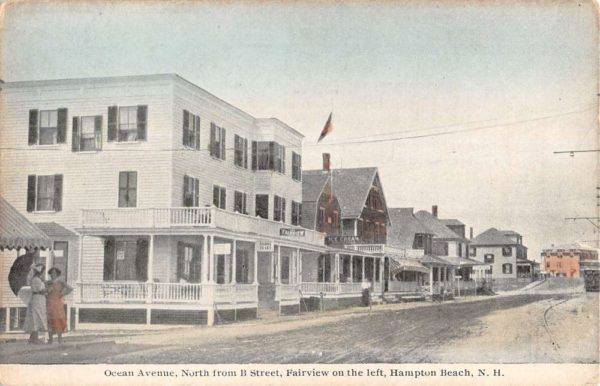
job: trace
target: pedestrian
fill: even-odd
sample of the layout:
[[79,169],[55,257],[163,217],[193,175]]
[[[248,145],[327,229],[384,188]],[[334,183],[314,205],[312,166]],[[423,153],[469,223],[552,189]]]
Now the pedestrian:
[[362,294],[362,300],[363,306],[369,306],[370,304],[370,283],[367,279],[363,280],[361,284]]
[[39,339],[39,332],[47,331],[46,298],[46,288],[42,276],[45,270],[44,264],[34,264],[31,266],[28,278],[28,283],[31,287],[32,295],[29,301],[27,308],[24,326],[24,330],[30,333],[28,344],[42,344],[44,341]]
[[51,279],[47,283],[47,305],[48,327],[48,344],[53,344],[53,335],[57,333],[59,345],[63,343],[62,338],[62,333],[67,329],[67,323],[63,298],[73,290],[73,288],[65,282],[61,276],[61,272],[58,268],[54,267],[48,271]]

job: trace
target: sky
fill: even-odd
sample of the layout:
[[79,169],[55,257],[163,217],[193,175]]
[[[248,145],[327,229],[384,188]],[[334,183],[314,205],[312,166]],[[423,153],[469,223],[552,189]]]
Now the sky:
[[[303,168],[320,168],[322,152],[331,152],[333,167],[378,166],[388,206],[431,210],[431,205],[438,205],[440,218],[459,218],[477,234],[489,228],[512,229],[522,234],[531,258],[539,259],[540,249],[554,244],[597,239],[596,227],[584,221],[566,221],[564,217],[597,216],[598,153],[554,154],[558,150],[598,149],[598,25],[595,6],[591,1],[489,2],[464,1],[332,2],[82,2],[3,2],[0,50],[0,79],[8,81],[167,73],[176,73],[255,117],[276,117],[303,133]],[[333,116],[334,132],[320,143],[315,142],[330,112]]]

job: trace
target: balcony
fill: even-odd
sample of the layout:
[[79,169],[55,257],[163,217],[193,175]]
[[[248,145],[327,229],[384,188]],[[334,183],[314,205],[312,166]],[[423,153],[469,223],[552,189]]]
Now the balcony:
[[284,237],[320,246],[324,245],[324,234],[297,226],[232,212],[213,207],[181,207],[177,208],[129,208],[107,209],[82,209],[82,226],[83,230],[142,228],[176,228],[181,227],[218,228],[245,233],[253,233],[267,237],[281,237],[281,229],[284,228],[303,231],[303,235],[299,234],[292,234]]
[[424,251],[420,249],[407,249],[394,247],[386,244],[348,244],[345,248],[353,249],[360,252],[364,253],[383,254],[391,254],[395,255],[399,257],[414,258],[420,257],[424,255]]

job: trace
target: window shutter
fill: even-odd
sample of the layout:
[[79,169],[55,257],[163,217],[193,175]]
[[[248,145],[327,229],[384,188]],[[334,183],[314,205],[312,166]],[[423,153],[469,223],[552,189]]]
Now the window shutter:
[[109,106],[108,109],[108,120],[107,141],[111,142],[117,140],[118,115],[118,106]]
[[297,156],[298,160],[298,180],[301,181],[302,179],[302,156],[300,155]]
[[282,167],[281,169],[281,173],[285,174],[286,170],[286,150],[284,146],[281,146],[282,152],[282,158],[281,163]]
[[195,148],[196,150],[200,150],[200,118],[199,116],[195,116],[195,128],[194,132]]
[[30,212],[34,212],[35,210],[36,198],[36,175],[29,175],[28,177],[27,198],[27,211]]
[[252,141],[252,170],[256,170],[257,168],[257,143],[256,141]]
[[221,159],[226,160],[226,130],[225,128],[221,128],[221,138],[220,142],[221,148]]
[[98,150],[102,149],[102,115],[98,115],[94,117],[94,123],[95,145],[95,149]]
[[269,142],[269,169],[271,170],[275,170],[275,156],[276,146],[275,142],[271,142],[273,141]]
[[67,109],[65,108],[59,108],[57,112],[57,143],[66,143],[67,116]]
[[193,180],[194,186],[194,199],[193,206],[199,206],[199,179],[195,179]]
[[215,124],[211,121],[210,134],[210,142],[209,147],[211,157],[216,155],[216,128]]
[[144,141],[147,139],[147,105],[139,105],[137,108],[137,139]]
[[214,187],[213,185],[213,205],[217,207],[219,207],[219,187],[215,185]]
[[183,268],[184,262],[184,245],[182,242],[178,242],[177,245],[177,277],[178,279],[183,277],[184,267]]
[[29,126],[28,143],[29,145],[33,145],[37,144],[38,126],[39,122],[38,115],[38,110],[36,109],[33,109],[29,110]]
[[63,179],[63,175],[59,174],[58,174],[54,176],[54,210],[58,212],[62,210],[62,205]]
[[184,109],[183,112],[183,117],[182,138],[182,144],[185,145],[191,145],[188,140],[189,136],[189,113],[188,111]]
[[226,190],[225,188],[221,188],[220,191],[220,208],[222,209],[226,209]]
[[285,198],[282,198],[281,201],[281,218],[282,222],[285,222],[286,220],[286,202]]
[[77,153],[80,149],[80,144],[79,123],[79,118],[77,117],[73,117],[72,124],[72,151]]
[[188,199],[187,197],[189,189],[189,177],[186,175],[184,175],[183,182],[183,206],[185,207],[189,206],[188,203]]
[[248,169],[248,142],[246,138],[244,138],[243,143],[243,155],[244,159],[243,160],[243,164],[244,168]]

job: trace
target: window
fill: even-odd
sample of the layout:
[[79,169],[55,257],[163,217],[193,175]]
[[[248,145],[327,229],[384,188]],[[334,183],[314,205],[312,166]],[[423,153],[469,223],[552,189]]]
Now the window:
[[301,206],[302,204],[298,202],[292,201],[292,215],[291,213],[292,218],[291,219],[292,225],[300,225],[301,223]]
[[285,199],[276,195],[274,197],[274,214],[273,219],[274,221],[278,221],[285,222],[285,216],[286,204]]
[[302,168],[301,167],[301,155],[298,154],[294,152],[292,152],[292,179],[296,180],[297,181],[301,181]]
[[226,189],[223,187],[214,184],[213,189],[213,205],[217,207],[222,209],[226,209]]
[[485,254],[484,257],[484,262],[487,263],[494,263],[494,255],[492,254]]
[[227,159],[226,158],[226,149],[225,145],[226,139],[226,129],[218,126],[211,122],[210,149],[210,156],[223,160]]
[[62,210],[62,194],[63,176],[59,174],[55,175],[46,175],[44,176],[28,175],[27,202],[27,212],[42,211],[53,211],[57,212]]
[[502,247],[502,250],[503,256],[511,256],[512,254],[512,248],[509,246],[504,246],[506,247]]
[[424,236],[421,234],[415,234],[413,245],[413,249],[424,249]]
[[72,132],[72,152],[85,151],[91,151],[100,150],[102,146],[102,115],[94,116],[73,117]]
[[512,274],[513,270],[513,265],[509,263],[506,263],[502,265],[502,268],[503,274]]
[[29,122],[28,145],[48,145],[66,143],[67,109],[65,108],[61,108],[56,110],[41,110],[33,109],[29,111]]
[[114,280],[126,280],[147,281],[148,259],[148,241],[142,238],[138,239],[125,239],[117,240],[113,237],[107,237],[104,246],[104,269],[103,278],[105,281]]
[[234,211],[239,213],[246,214],[247,214],[247,207],[246,209],[247,201],[247,197],[246,193],[235,191],[234,196]]
[[332,228],[333,230],[337,230],[339,227],[339,215],[338,211],[333,211],[332,220]]
[[470,256],[476,256],[476,247],[470,247]]
[[201,269],[200,248],[196,245],[189,244],[181,242],[178,242],[177,247],[177,279],[195,283],[200,282],[201,274]]
[[137,203],[137,172],[131,171],[124,172],[119,172],[119,192],[118,207],[122,208],[125,207],[136,207]]
[[281,173],[285,173],[285,147],[275,142],[259,142],[253,141],[252,146],[253,146],[252,163],[253,170],[270,170],[277,171]]
[[318,221],[318,225],[321,226],[325,224],[326,222],[326,213],[325,208],[321,207],[319,207]]
[[256,216],[266,219],[270,218],[269,217],[268,215],[269,211],[269,196],[264,194],[257,194],[255,198],[255,206]]
[[147,128],[147,106],[142,105],[136,106],[128,106],[124,107],[112,106],[108,107],[108,141],[128,142],[141,141],[145,141]]
[[200,117],[196,115],[190,113],[186,110],[183,110],[183,138],[182,142],[184,146],[197,150],[200,150]]
[[248,143],[246,138],[243,138],[235,134],[234,139],[234,145],[235,149],[234,158],[234,164],[244,168],[248,168],[248,156],[247,151]]
[[184,174],[183,189],[183,207],[199,207],[199,179],[190,177]]

